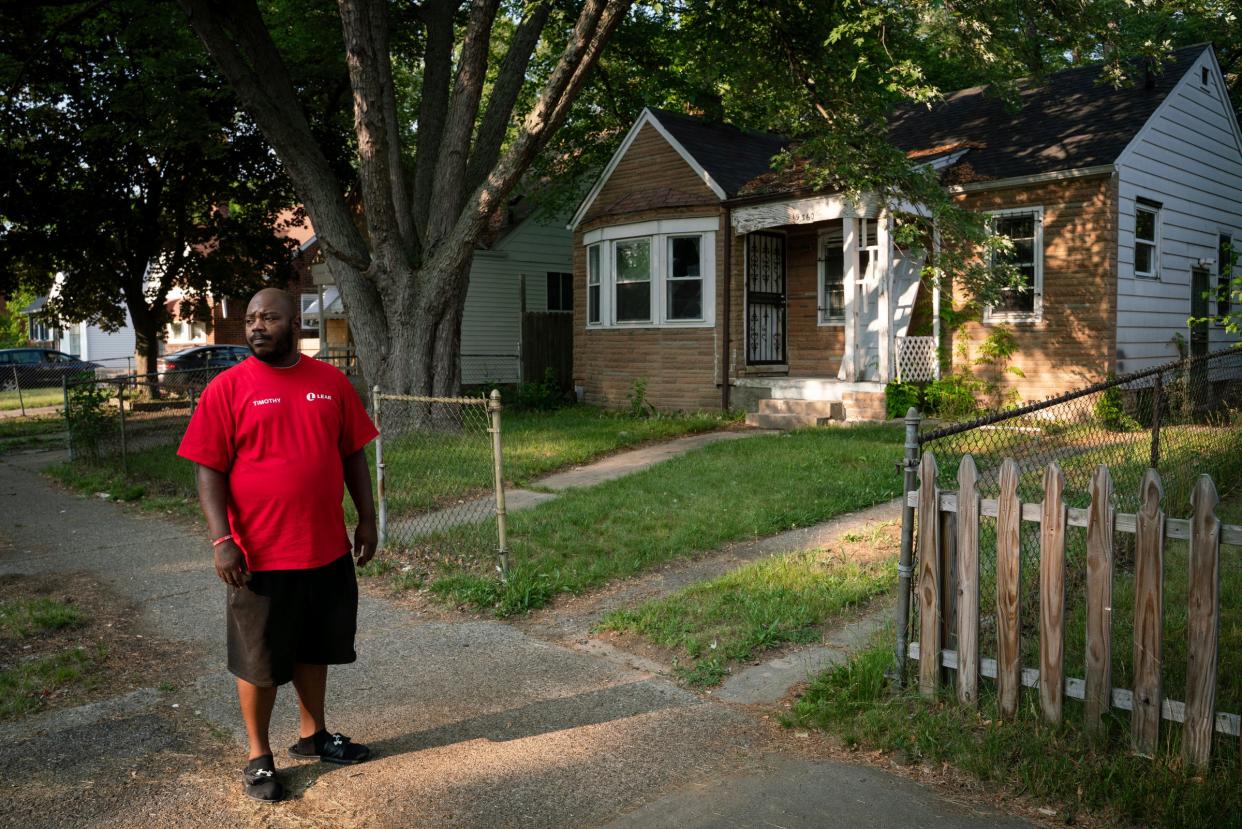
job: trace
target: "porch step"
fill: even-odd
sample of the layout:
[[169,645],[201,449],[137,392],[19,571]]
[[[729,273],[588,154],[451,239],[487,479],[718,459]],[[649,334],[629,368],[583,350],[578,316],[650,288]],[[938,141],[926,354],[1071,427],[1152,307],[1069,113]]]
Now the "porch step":
[[765,399],[758,401],[758,413],[763,414],[790,414],[811,415],[838,420],[843,420],[845,416],[842,401],[822,400],[775,399]]
[[852,421],[883,421],[887,419],[884,392],[867,392],[847,391],[842,394],[845,412],[845,419]]
[[746,413],[745,420],[747,425],[761,428],[787,431],[800,428],[821,426],[834,422],[834,418],[813,414],[775,413],[759,413]]

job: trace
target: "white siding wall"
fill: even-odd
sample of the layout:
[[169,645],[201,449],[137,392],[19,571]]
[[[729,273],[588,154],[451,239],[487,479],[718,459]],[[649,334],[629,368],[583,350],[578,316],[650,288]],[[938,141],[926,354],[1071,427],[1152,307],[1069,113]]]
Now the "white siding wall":
[[[1242,239],[1242,144],[1217,65],[1209,49],[1201,56],[1118,160],[1119,224],[1118,281],[1118,370],[1123,373],[1144,368],[1178,357],[1174,339],[1176,332],[1189,339],[1187,322],[1191,309],[1191,265],[1200,259],[1217,259],[1218,232],[1232,234],[1236,246]],[[1159,229],[1159,279],[1134,277],[1135,204],[1138,196],[1161,203]],[[1218,326],[1212,325],[1210,347],[1217,349],[1232,339]],[[1208,67],[1208,85],[1200,84],[1202,67]],[[1216,285],[1216,266],[1211,267],[1209,281]],[[1215,313],[1214,299],[1208,311]]]
[[565,227],[567,220],[565,214],[528,219],[501,239],[493,249],[475,252],[462,325],[462,370],[464,383],[517,382],[520,328],[519,276],[526,274],[527,310],[546,310],[546,273],[551,272],[571,272],[571,233]]

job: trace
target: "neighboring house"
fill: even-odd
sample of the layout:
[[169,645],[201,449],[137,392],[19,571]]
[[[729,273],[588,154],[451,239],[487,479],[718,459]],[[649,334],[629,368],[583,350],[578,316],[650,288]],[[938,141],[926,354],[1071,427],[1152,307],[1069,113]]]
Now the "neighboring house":
[[[461,342],[462,384],[512,384],[524,379],[521,375],[522,311],[557,311],[571,313],[574,306],[574,288],[570,252],[571,233],[565,228],[566,213],[545,216],[534,212],[521,201],[504,213],[502,223],[474,253],[462,323]],[[332,348],[349,342],[339,293],[333,284],[320,284]],[[317,295],[303,295],[304,318],[318,319],[319,303]],[[327,276],[325,267],[315,281],[322,283]],[[308,250],[318,250],[312,237]],[[562,347],[569,349],[573,344],[567,340]],[[338,319],[340,328],[332,327]]]
[[42,296],[21,310],[28,320],[28,334],[32,344],[74,355],[85,361],[100,363],[106,370],[121,374],[132,369],[135,350],[135,336],[127,310],[124,325],[115,331],[107,331],[97,326],[85,322],[69,323],[48,319],[43,310],[48,297]]
[[[838,193],[811,192],[770,172],[770,158],[788,145],[783,139],[648,108],[640,116],[571,221],[576,291],[574,377],[587,402],[623,407],[638,384],[656,408],[754,407],[767,398],[806,402],[763,403],[767,411],[866,418],[883,415],[883,385],[898,376],[930,376],[941,337],[939,288],[919,281],[923,258],[893,245],[891,208],[865,196],[855,203]],[[1222,271],[1222,247],[1242,236],[1242,138],[1211,46],[1179,48],[1165,69],[1121,90],[1099,84],[1100,66],[1054,72],[1040,84],[1020,84],[1017,111],[978,88],[955,92],[933,107],[907,107],[891,120],[891,138],[915,163],[930,164],[962,205],[993,214],[996,229],[1015,240],[1016,266],[1028,276],[1029,291],[1016,292],[955,332],[954,366],[965,366],[994,325],[1009,324],[1017,338],[1016,373],[1000,378],[1028,400],[1178,357],[1179,336],[1195,354],[1231,341],[1219,325],[1188,327],[1188,317],[1217,313],[1217,302],[1202,298],[1229,275]],[[912,328],[924,328],[931,336],[911,337]]]

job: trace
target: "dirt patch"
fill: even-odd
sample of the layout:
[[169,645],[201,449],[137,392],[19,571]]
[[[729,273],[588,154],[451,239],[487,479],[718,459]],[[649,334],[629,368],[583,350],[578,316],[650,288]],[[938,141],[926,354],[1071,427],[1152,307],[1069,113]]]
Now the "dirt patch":
[[81,705],[147,687],[171,690],[191,680],[197,659],[187,657],[186,647],[160,640],[138,626],[139,610],[118,598],[97,580],[81,573],[50,576],[0,575],[0,604],[23,599],[47,598],[79,611],[81,624],[14,638],[0,638],[0,669],[10,670],[27,661],[80,651],[81,675],[63,684],[54,682],[30,692],[33,707],[24,713]]

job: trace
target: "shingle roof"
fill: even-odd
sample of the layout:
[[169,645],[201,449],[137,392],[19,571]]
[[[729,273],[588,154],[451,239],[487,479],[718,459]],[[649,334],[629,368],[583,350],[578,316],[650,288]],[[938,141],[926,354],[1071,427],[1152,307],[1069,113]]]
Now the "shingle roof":
[[1149,88],[1139,68],[1134,85],[1120,88],[1098,83],[1104,67],[1095,65],[1053,72],[1040,83],[1019,81],[1019,108],[1015,112],[981,86],[953,93],[932,107],[902,107],[890,120],[890,138],[898,148],[910,151],[965,142],[980,144],[961,159],[972,166],[975,179],[997,179],[1112,164],[1208,45],[1200,44],[1175,50],[1160,74],[1154,76]]
[[[933,106],[905,106],[890,118],[890,138],[897,147],[913,154],[923,150],[917,160],[926,161],[961,147],[970,147],[959,162],[970,180],[991,180],[1112,164],[1209,44],[1178,48],[1148,86],[1140,69],[1135,84],[1120,88],[1097,83],[1103,71],[1101,64],[1052,72],[1041,82],[1019,81],[1017,110],[981,86],[955,92]],[[664,110],[650,110],[660,123],[732,198],[750,181],[771,171],[771,158],[790,144],[786,137],[747,131]]]
[[730,125],[714,124],[695,117],[652,108],[651,112],[662,125],[730,196],[735,196],[743,184],[771,169],[771,159],[788,145],[788,139],[778,135],[746,131]]

